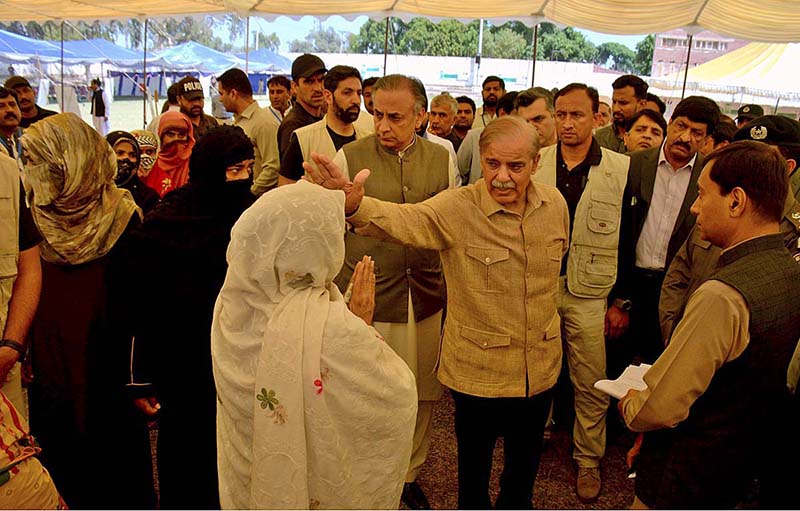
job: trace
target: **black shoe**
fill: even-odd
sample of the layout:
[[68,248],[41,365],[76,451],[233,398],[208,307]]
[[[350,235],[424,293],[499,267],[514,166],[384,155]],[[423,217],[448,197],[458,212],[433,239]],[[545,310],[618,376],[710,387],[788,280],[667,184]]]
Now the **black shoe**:
[[421,487],[416,482],[404,483],[401,499],[403,503],[405,503],[408,508],[414,510],[427,510],[431,509],[430,505]]

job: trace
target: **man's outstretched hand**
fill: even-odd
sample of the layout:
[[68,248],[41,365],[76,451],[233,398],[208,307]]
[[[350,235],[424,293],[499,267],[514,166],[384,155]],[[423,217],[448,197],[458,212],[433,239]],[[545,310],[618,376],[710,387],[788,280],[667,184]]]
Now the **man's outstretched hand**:
[[345,205],[345,215],[351,215],[357,211],[364,195],[364,184],[370,174],[370,170],[363,169],[357,173],[352,182],[333,161],[325,155],[312,152],[311,157],[314,165],[304,161],[305,179],[328,189],[343,190],[346,196]]

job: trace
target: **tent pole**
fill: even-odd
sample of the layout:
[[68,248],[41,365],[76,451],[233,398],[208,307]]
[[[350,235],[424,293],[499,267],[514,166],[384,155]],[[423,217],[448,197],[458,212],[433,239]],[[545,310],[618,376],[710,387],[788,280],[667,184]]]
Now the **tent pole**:
[[774,110],[773,115],[777,115],[778,114],[778,110],[780,101],[780,97],[778,97],[776,102]]
[[60,45],[60,62],[61,94],[61,103],[60,108],[62,113],[64,113],[65,102],[64,95],[65,90],[64,89],[64,26],[65,22],[62,20],[60,28]]
[[147,123],[147,103],[148,99],[147,82],[147,33],[149,18],[145,18],[144,29],[143,47],[144,51],[143,56],[143,84],[142,88],[143,98],[143,129],[146,129]]
[[681,99],[684,99],[688,74],[690,63],[691,52],[693,41],[693,36],[691,33],[689,36],[688,43],[687,58],[685,71],[682,90]]
[[249,67],[249,46],[250,24],[250,16],[248,15],[246,22],[245,50],[245,72],[247,75]]
[[384,59],[383,72],[383,76],[386,76],[387,67],[388,51],[388,42],[390,23],[390,18],[392,17],[387,17],[386,22],[385,28],[384,49]]
[[532,61],[533,59],[531,82],[531,87],[535,86],[535,69],[537,57],[538,45],[538,31],[539,25],[538,23],[534,26],[533,39],[533,46]]

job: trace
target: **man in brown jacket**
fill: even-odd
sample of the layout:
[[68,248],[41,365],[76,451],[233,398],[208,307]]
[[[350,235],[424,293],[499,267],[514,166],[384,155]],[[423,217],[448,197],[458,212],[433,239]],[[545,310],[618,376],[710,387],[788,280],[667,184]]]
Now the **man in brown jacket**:
[[455,426],[458,445],[459,509],[491,509],[488,490],[493,451],[497,436],[505,437],[505,463],[496,508],[529,509],[541,451],[543,429],[561,360],[560,321],[556,305],[561,259],[568,246],[568,209],[557,188],[530,180],[538,161],[538,132],[520,118],[511,116],[491,122],[480,136],[480,149],[484,178],[473,185],[446,191],[418,204],[393,204],[364,196],[364,184],[370,171],[362,170],[351,180],[327,158],[316,158],[318,168],[306,164],[306,177],[331,189],[346,189],[346,213],[357,234],[391,240],[415,247],[439,251],[448,286],[447,315],[438,364],[438,379],[451,390],[456,405]]

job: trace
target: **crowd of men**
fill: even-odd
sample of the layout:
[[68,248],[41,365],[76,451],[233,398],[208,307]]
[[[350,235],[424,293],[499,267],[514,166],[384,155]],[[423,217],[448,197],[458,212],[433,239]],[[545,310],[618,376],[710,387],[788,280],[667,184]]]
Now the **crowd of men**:
[[[554,390],[564,360],[574,396],[573,457],[577,497],[589,504],[601,495],[607,432],[616,418],[640,436],[635,506],[655,508],[735,507],[757,480],[763,507],[797,507],[790,475],[776,469],[768,453],[799,454],[790,426],[800,410],[794,391],[800,371],[800,315],[795,311],[800,286],[800,123],[753,105],[742,106],[733,121],[708,97],[690,96],[675,104],[667,121],[665,105],[639,76],[624,75],[614,80],[609,103],[592,87],[576,82],[554,91],[538,87],[512,93],[499,76],[484,78],[481,104],[443,92],[430,99],[422,82],[405,74],[366,79],[348,65],[327,66],[317,55],[303,54],[292,63],[291,78],[276,75],[267,83],[270,105],[260,107],[246,72],[234,68],[215,77],[217,99],[231,119],[206,114],[202,82],[188,75],[172,86],[163,112],[147,129],[108,133],[109,104],[99,80],[92,83],[93,126],[107,141],[116,164],[113,187],[128,191],[141,214],[115,252],[130,260],[108,264],[108,287],[117,274],[129,287],[123,309],[93,320],[126,325],[115,333],[130,350],[107,350],[123,359],[102,363],[127,368],[127,395],[142,424],[157,417],[162,423],[158,459],[162,507],[218,508],[213,380],[209,342],[211,311],[225,273],[224,251],[232,224],[254,200],[269,200],[269,191],[305,179],[346,193],[345,259],[335,283],[344,294],[365,254],[375,262],[375,328],[416,376],[418,410],[401,500],[411,509],[431,508],[417,479],[430,450],[434,405],[446,387],[454,399],[459,509],[530,508],[545,433],[553,413]],[[37,316],[37,304],[54,285],[53,260],[39,254],[39,244],[54,245],[41,223],[47,214],[33,155],[38,123],[70,123],[35,104],[33,88],[25,78],[14,75],[0,89],[0,148],[6,228],[2,240],[0,375],[2,396],[5,456],[0,458],[0,494],[39,455],[68,506],[118,507],[75,475],[76,443],[88,440],[92,401],[62,418],[75,423],[75,435],[59,434],[34,419],[53,417],[35,408],[64,384],[112,385],[45,354],[48,323]],[[653,364],[645,376],[647,388],[614,400],[593,385],[639,363]],[[497,502],[490,501],[489,480],[496,437],[505,438],[505,460]],[[130,449],[128,491],[152,489],[145,465]],[[148,454],[144,426],[123,431],[139,440],[118,439]],[[21,366],[32,343],[33,358],[27,361],[32,402],[23,399]],[[51,494],[35,506],[64,505]],[[81,300],[79,291],[49,300]],[[86,365],[98,364],[89,342]],[[42,371],[69,371],[70,378]],[[81,263],[62,259],[55,267]],[[131,501],[148,507],[152,498]]]

